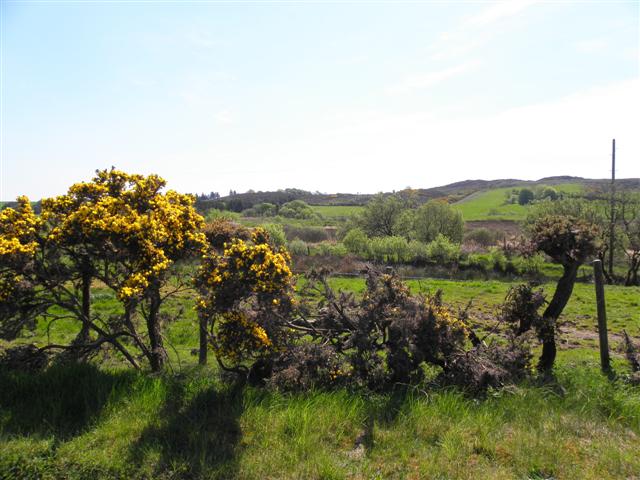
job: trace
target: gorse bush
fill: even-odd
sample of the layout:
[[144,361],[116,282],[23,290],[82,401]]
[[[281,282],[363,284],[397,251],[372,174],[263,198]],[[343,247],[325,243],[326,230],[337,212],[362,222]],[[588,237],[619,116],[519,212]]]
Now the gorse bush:
[[[175,285],[183,281],[172,266],[201,254],[206,248],[206,238],[202,230],[204,220],[193,208],[194,198],[171,190],[163,192],[166,182],[158,176],[133,175],[113,169],[96,172],[92,181],[72,185],[65,195],[43,200],[41,217],[34,217],[26,198],[19,199],[18,209],[5,209],[0,216],[0,255],[3,261],[0,270],[0,313],[0,331],[13,336],[36,317],[44,315],[51,321],[61,318],[74,318],[79,324],[78,336],[72,345],[55,347],[81,357],[98,350],[105,343],[119,351],[132,365],[139,367],[138,362],[123,342],[131,341],[155,371],[162,368],[166,355],[163,344],[160,311],[163,303],[172,292],[159,293],[171,282]],[[91,310],[91,282],[97,279],[114,292],[122,308],[118,315],[100,319]],[[138,333],[137,316],[142,316],[146,328],[146,336]],[[20,306],[20,312],[12,311],[12,306]]]
[[251,243],[237,238],[226,245],[221,253],[212,252],[205,257],[198,273],[196,281],[200,294],[197,305],[199,315],[206,324],[209,342],[213,349],[220,364],[226,369],[248,372],[245,362],[251,360],[256,361],[285,346],[287,342],[287,332],[283,327],[290,314],[293,300],[293,287],[289,256],[286,251],[274,249],[265,230],[257,229],[252,233]]

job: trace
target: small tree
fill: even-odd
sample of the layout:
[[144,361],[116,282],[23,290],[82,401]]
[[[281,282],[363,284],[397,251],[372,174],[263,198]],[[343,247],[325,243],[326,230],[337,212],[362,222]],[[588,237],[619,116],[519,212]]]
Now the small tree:
[[[171,294],[185,288],[184,284],[176,283],[161,292],[171,277],[170,266],[193,255],[205,246],[205,238],[201,231],[203,220],[193,207],[193,197],[171,191],[161,192],[166,183],[158,176],[131,175],[112,169],[97,172],[92,181],[72,185],[66,195],[43,200],[41,217],[29,230],[34,239],[29,242],[30,256],[27,261],[13,263],[10,274],[26,279],[38,302],[22,313],[22,317],[44,313],[54,320],[62,316],[54,310],[47,311],[53,304],[64,311],[63,316],[76,318],[81,324],[80,333],[72,346],[58,345],[54,347],[79,351],[94,351],[103,343],[111,343],[133,366],[139,365],[121,339],[131,340],[147,358],[153,370],[161,370],[166,354],[163,345],[160,312],[161,303]],[[93,279],[98,279],[115,292],[123,307],[123,315],[102,320],[90,310],[90,288]],[[145,318],[147,335],[140,334],[134,317],[137,311]],[[4,228],[0,236],[5,241],[10,241],[12,233]],[[25,202],[21,207],[23,216],[29,216]],[[3,215],[16,216],[10,212]]]
[[534,200],[535,196],[534,192],[528,188],[524,188],[520,190],[518,197],[518,203],[521,205],[526,205],[530,203]]
[[555,216],[551,215],[539,218],[531,227],[531,251],[542,251],[563,267],[563,274],[559,280],[552,299],[543,313],[543,324],[540,330],[540,334],[543,344],[543,349],[538,366],[539,370],[547,372],[552,369],[556,355],[555,333],[556,325],[558,319],[571,296],[579,268],[588,258],[597,252],[600,232],[597,226],[580,219],[569,216]]
[[461,212],[455,209],[445,202],[433,200],[423,205],[416,210],[414,217],[414,230],[416,239],[427,243],[436,239],[438,235],[442,235],[454,243],[459,243],[463,240],[464,226],[464,221]]
[[406,205],[397,196],[388,196],[386,197],[382,194],[378,194],[366,205],[364,209],[358,217],[356,222],[369,237],[384,236],[392,236],[396,233],[395,228],[400,215],[407,209]]

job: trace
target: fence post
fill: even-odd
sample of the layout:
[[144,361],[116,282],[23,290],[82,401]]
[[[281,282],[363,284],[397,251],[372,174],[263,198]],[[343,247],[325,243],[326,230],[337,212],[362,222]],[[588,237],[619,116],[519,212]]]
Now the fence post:
[[606,308],[604,290],[603,269],[601,260],[598,259],[593,262],[598,320],[598,327],[600,351],[601,367],[604,372],[610,372],[611,369],[610,364],[606,312]]

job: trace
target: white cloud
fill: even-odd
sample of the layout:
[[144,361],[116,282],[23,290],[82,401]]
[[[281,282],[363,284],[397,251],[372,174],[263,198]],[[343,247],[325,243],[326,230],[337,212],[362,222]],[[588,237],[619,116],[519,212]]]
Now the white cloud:
[[229,125],[233,123],[233,118],[229,110],[225,109],[214,113],[213,117],[216,124],[221,125]]
[[576,50],[582,53],[592,54],[593,53],[599,53],[607,50],[608,46],[608,40],[601,38],[596,38],[594,39],[584,40],[576,43],[575,46]]
[[497,32],[497,24],[505,20],[518,15],[528,8],[540,1],[538,0],[512,0],[492,3],[477,13],[462,20],[457,27],[447,32],[442,33],[432,47],[433,52],[431,60],[443,60],[462,57],[484,46]]
[[398,83],[387,88],[387,93],[392,94],[403,94],[418,89],[425,89],[433,87],[444,81],[468,72],[479,66],[481,62],[477,60],[467,62],[445,69],[437,71],[410,75]]
[[494,3],[480,12],[466,19],[462,24],[462,28],[479,27],[486,27],[509,17],[515,16],[540,0],[509,0]]

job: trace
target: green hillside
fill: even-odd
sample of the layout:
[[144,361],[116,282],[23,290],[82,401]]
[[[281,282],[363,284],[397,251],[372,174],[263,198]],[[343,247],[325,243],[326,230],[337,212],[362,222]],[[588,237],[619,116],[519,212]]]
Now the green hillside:
[[[512,191],[514,187],[507,187],[477,192],[466,197],[453,205],[462,212],[465,221],[495,220],[512,220],[514,221],[523,220],[526,216],[530,206],[523,206],[516,203],[514,204],[506,203],[508,193]],[[559,193],[568,194],[577,194],[583,190],[583,185],[576,183],[568,183],[553,186]]]

